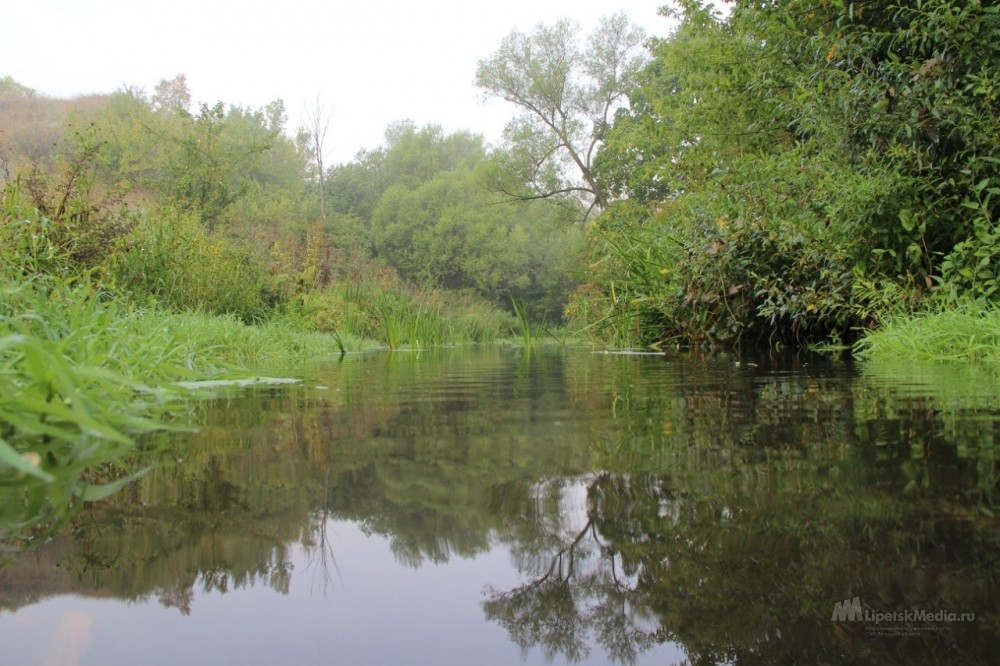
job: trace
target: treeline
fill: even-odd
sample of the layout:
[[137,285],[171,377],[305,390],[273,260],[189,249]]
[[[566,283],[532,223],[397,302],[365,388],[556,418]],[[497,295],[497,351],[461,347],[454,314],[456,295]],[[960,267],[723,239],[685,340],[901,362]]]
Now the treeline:
[[699,0],[680,0],[662,11],[677,22],[669,37],[649,40],[621,14],[603,19],[582,44],[571,20],[510,34],[475,72],[478,87],[515,107],[501,147],[486,146],[481,136],[400,122],[387,129],[384,145],[360,152],[350,163],[324,166],[320,118],[293,133],[280,100],[259,109],[203,105],[193,111],[183,75],[160,83],[152,95],[133,89],[71,101],[49,100],[10,78],[0,80],[1,171],[7,179],[5,204],[38,210],[56,249],[99,274],[107,287],[174,308],[236,314],[247,322],[292,314],[307,328],[386,338],[385,312],[433,312],[440,320],[456,304],[472,323],[465,338],[488,337],[519,302],[534,320],[560,321],[616,346],[852,343],[900,314],[961,309],[975,313],[992,309],[997,293],[995,265],[1000,249],[996,220],[1000,187],[1000,9],[980,1],[924,0],[916,4],[836,0],[732,0],[723,15]]
[[986,310],[996,302],[1000,179],[1000,7],[975,0],[922,0],[918,2],[871,2],[839,0],[737,0],[726,3],[724,16],[697,0],[681,0],[663,11],[679,21],[671,36],[650,43],[652,59],[638,77],[629,108],[618,111],[593,169],[611,204],[592,229],[594,280],[575,295],[569,310],[578,324],[604,328],[606,338],[624,345],[672,342],[695,344],[850,342],[896,314],[959,307]]
[[512,301],[527,303],[532,317],[558,321],[574,283],[570,268],[582,246],[582,231],[568,222],[564,207],[544,201],[507,205],[484,185],[498,155],[480,137],[466,132],[446,136],[440,127],[401,122],[387,128],[385,145],[361,152],[354,161],[325,169],[315,138],[320,126],[290,130],[286,106],[279,100],[259,109],[203,104],[194,110],[184,76],[161,81],[152,95],[129,87],[110,95],[66,100],[48,99],[9,77],[0,80],[0,174],[4,181],[5,260],[32,273],[86,272],[111,293],[169,309],[235,315],[249,323],[289,316],[306,328],[385,340],[385,310],[418,312],[452,322],[442,336],[458,339],[488,339],[509,333]]

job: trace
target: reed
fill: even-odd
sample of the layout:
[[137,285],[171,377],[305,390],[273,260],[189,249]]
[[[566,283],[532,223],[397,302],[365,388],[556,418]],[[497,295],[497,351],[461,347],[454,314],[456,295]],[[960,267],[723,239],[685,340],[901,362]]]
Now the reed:
[[545,321],[534,323],[529,319],[527,309],[524,302],[518,299],[512,299],[512,306],[515,316],[515,333],[519,335],[525,348],[530,349],[534,345],[538,343],[542,337],[546,335],[547,331],[547,326]]
[[375,316],[380,328],[381,340],[392,350],[398,349],[403,342],[407,311],[401,307],[395,295],[386,291],[382,291],[374,303]]

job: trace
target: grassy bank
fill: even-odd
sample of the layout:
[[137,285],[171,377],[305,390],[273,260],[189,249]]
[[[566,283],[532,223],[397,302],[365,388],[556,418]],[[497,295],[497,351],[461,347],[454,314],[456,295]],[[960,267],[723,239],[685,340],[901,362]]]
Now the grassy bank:
[[[340,347],[331,335],[301,331],[288,321],[248,325],[231,316],[168,312],[151,307],[137,307],[103,293],[92,282],[37,275],[26,278],[0,268],[0,550],[51,534],[72,514],[67,508],[114,493],[142,472],[136,436],[149,431],[189,427],[186,400],[192,391],[178,384],[193,380],[246,377],[254,367],[340,354]],[[360,341],[341,339],[341,343],[362,346]]]
[[246,369],[302,355],[336,355],[340,350],[329,335],[301,332],[284,323],[249,326],[233,318],[191,313],[169,313],[149,308],[138,308],[102,295],[91,283],[37,276],[19,282],[8,274],[0,277],[0,461],[22,473],[48,480],[45,468],[83,459],[85,451],[96,453],[93,442],[128,444],[130,433],[162,427],[164,403],[184,392],[174,382],[246,374]]
[[1000,311],[992,308],[985,310],[972,305],[928,313],[890,318],[879,330],[870,332],[855,347],[855,353],[864,358],[890,358],[901,359],[1000,362]]

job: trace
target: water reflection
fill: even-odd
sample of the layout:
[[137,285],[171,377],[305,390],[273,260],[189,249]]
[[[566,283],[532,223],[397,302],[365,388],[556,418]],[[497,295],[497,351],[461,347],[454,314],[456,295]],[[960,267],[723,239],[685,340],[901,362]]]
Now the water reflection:
[[[375,591],[351,601],[360,617],[398,602],[432,610],[446,593],[449,582],[403,601],[384,585],[390,574],[344,563],[345,552],[362,547],[342,534],[382,545],[397,565],[420,576],[458,570],[460,562],[486,562],[478,601],[447,622],[468,623],[472,611],[502,632],[527,660],[662,663],[677,659],[672,644],[692,663],[986,663],[996,642],[1000,527],[993,515],[996,484],[997,377],[990,371],[963,366],[857,366],[847,359],[617,356],[558,349],[525,356],[515,351],[466,349],[355,358],[302,371],[303,386],[238,393],[199,405],[200,433],[156,435],[169,459],[124,492],[69,516],[69,529],[0,570],[0,608],[10,612],[67,593],[164,606],[196,620],[202,606],[256,590],[270,590],[304,607],[313,596],[335,604],[354,583]],[[830,618],[836,604],[857,597],[865,611],[945,610],[976,613],[975,622],[885,623]],[[385,663],[385,648],[373,643],[363,661]],[[12,616],[0,613],[0,641],[12,631]],[[313,663],[291,646],[284,646],[292,662]]]

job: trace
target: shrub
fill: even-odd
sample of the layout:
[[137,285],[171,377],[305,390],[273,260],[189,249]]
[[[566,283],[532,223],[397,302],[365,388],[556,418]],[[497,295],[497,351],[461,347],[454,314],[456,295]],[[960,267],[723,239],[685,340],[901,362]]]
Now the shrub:
[[145,215],[129,236],[117,245],[107,267],[107,276],[115,287],[135,296],[175,310],[192,310],[215,314],[231,314],[248,323],[266,320],[283,297],[270,287],[270,276],[262,258],[245,247],[237,246],[219,234],[206,232],[194,216],[165,210],[156,216]]

